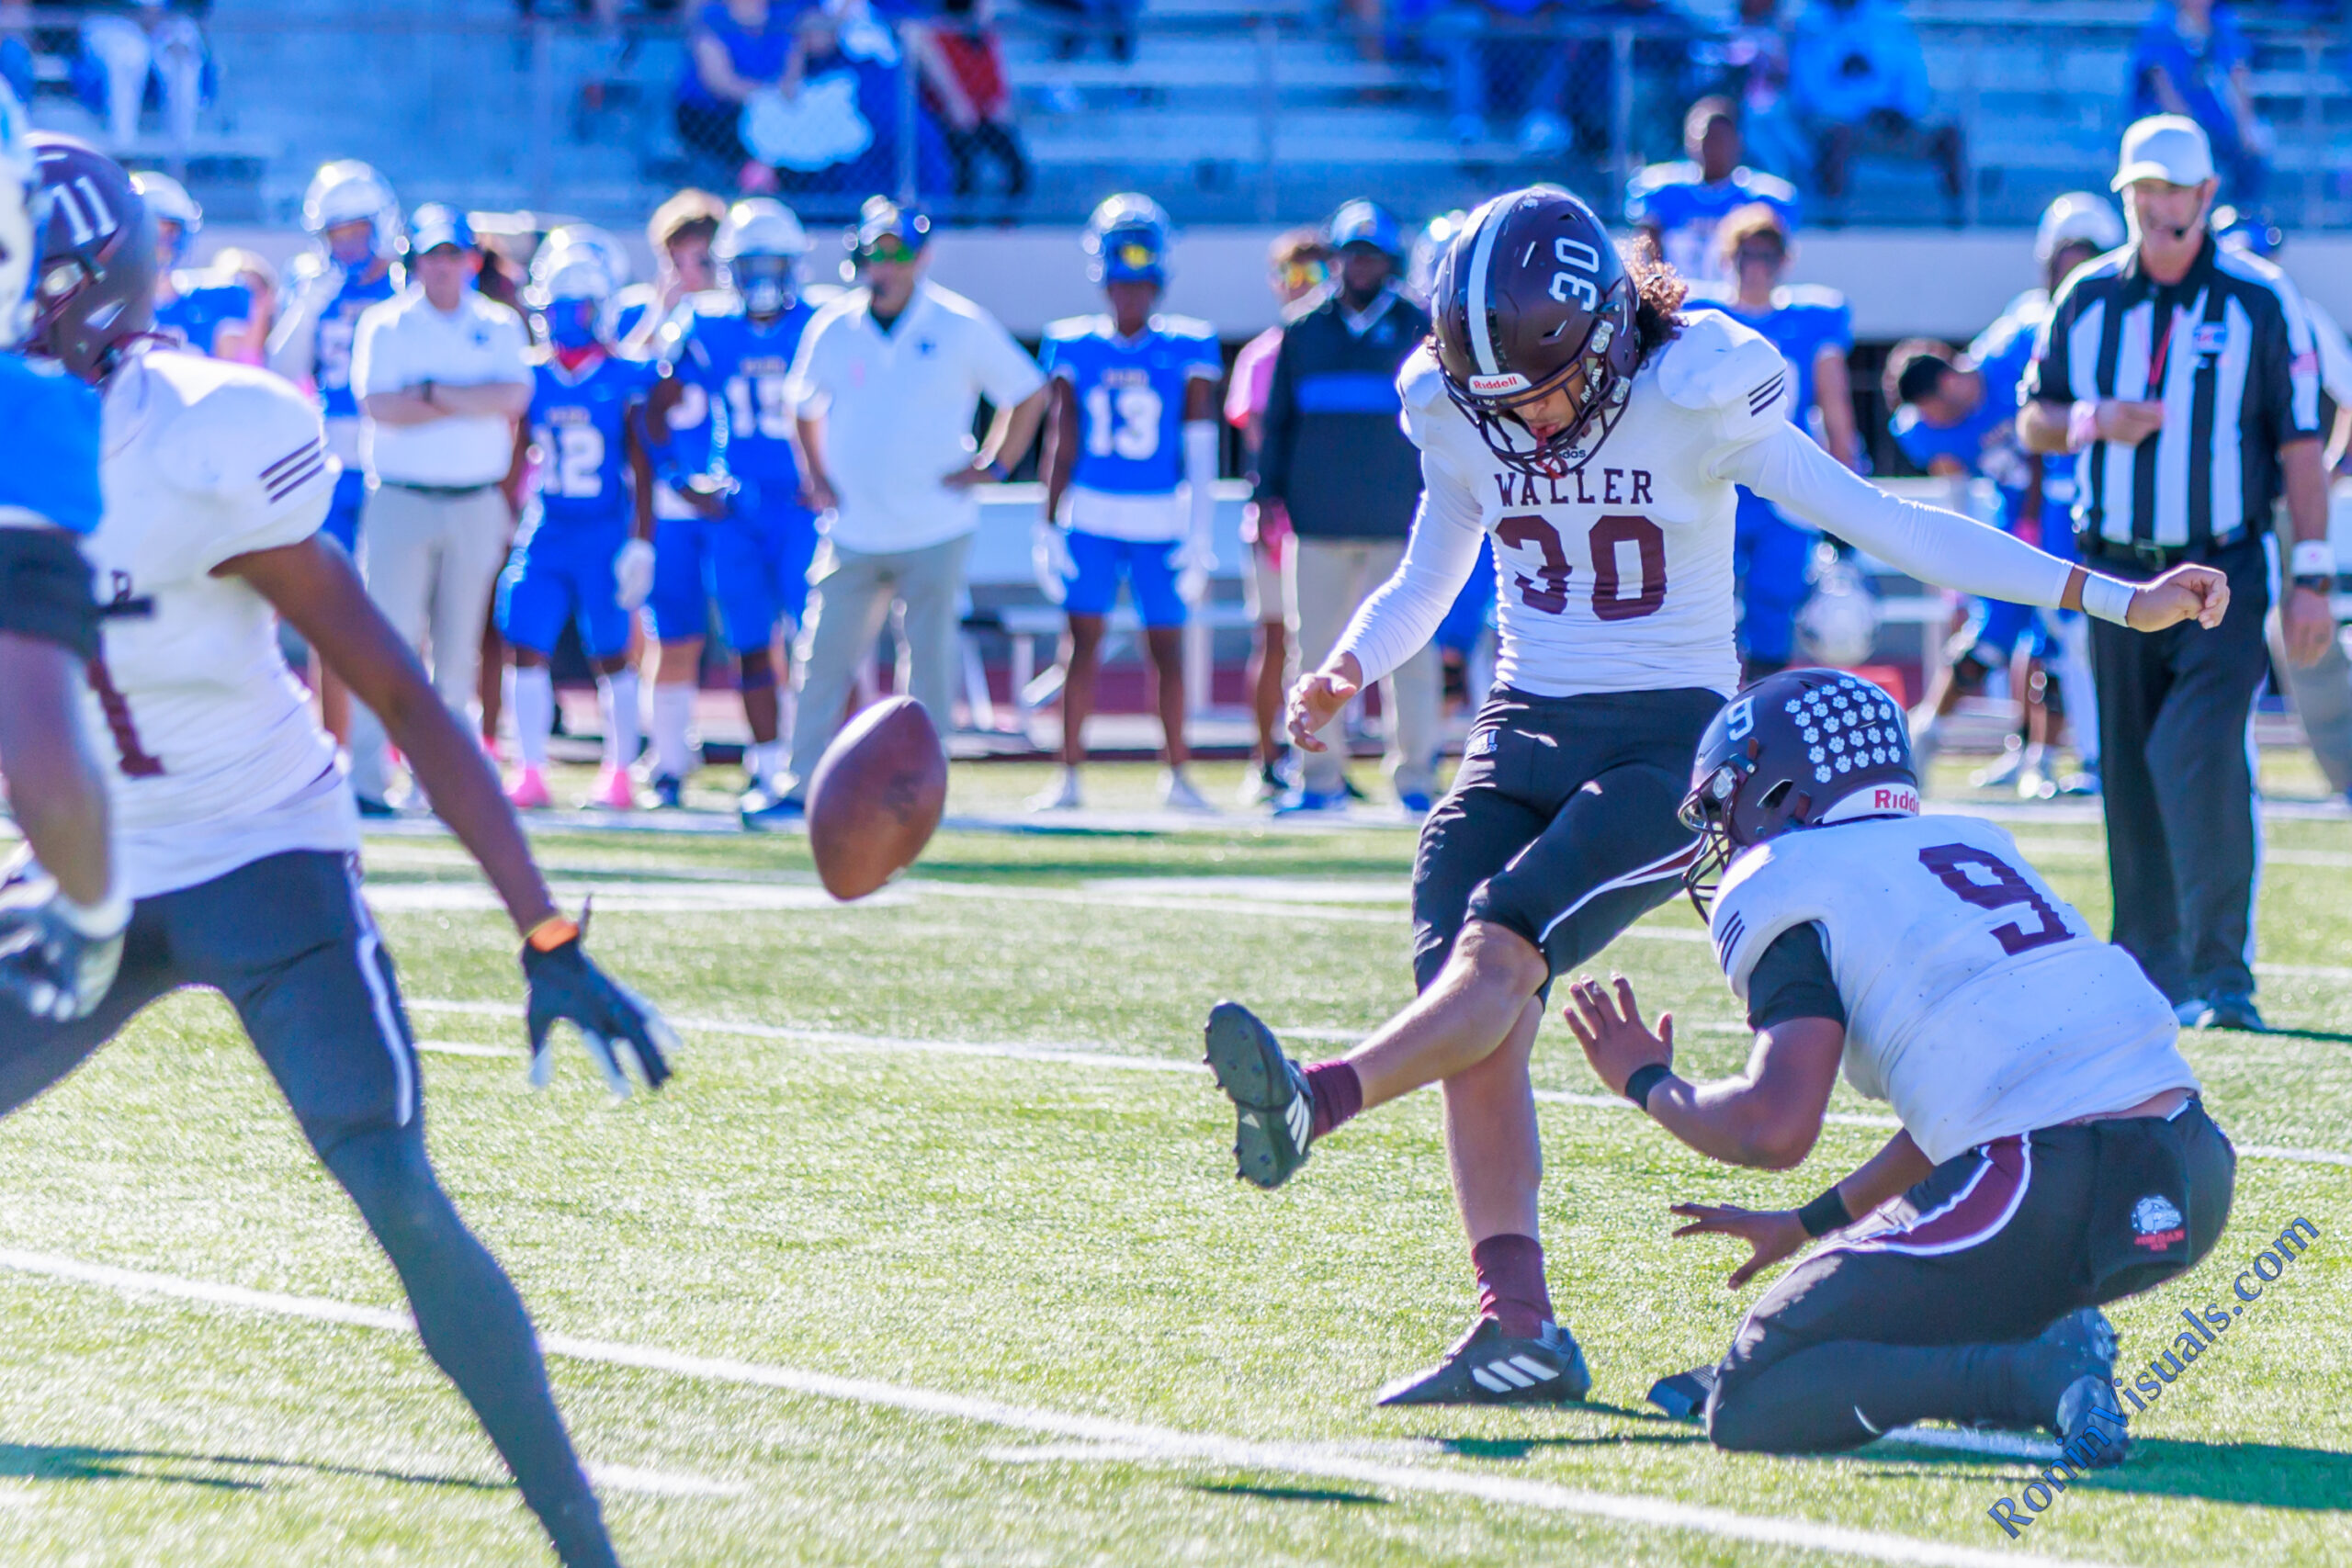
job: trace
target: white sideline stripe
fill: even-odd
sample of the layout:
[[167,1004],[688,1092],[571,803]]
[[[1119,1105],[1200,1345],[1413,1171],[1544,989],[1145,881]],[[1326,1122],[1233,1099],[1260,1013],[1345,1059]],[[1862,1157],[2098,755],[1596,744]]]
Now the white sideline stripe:
[[732,1497],[745,1495],[752,1489],[745,1483],[716,1481],[689,1474],[649,1470],[632,1466],[592,1463],[583,1465],[591,1480],[605,1489],[648,1495],[680,1497]]
[[[779,1041],[868,1053],[903,1053],[968,1058],[1009,1059],[1170,1075],[1195,1076],[1203,1070],[1197,1063],[1058,1045],[902,1038],[673,1015],[668,1021],[680,1030]],[[410,1010],[520,1019],[524,1008],[510,1003],[410,998],[403,1000]],[[2239,1156],[2352,1168],[2352,1153],[2280,1145],[2237,1145]],[[1538,1089],[1532,1095],[1539,1102],[1624,1111],[1635,1109],[1617,1096]],[[1901,1125],[1898,1118],[1884,1114],[1827,1112],[1823,1121],[1833,1125],[1889,1129]],[[437,1048],[453,1055],[503,1057],[519,1054],[498,1048],[435,1041],[418,1043],[419,1051]],[[1354,1037],[1352,1032],[1330,1032],[1334,1037]]]
[[[1659,1496],[1605,1493],[1442,1468],[1382,1462],[1331,1454],[1307,1445],[1257,1441],[1053,1411],[995,1400],[733,1359],[697,1356],[657,1348],[543,1332],[540,1344],[548,1354],[695,1380],[753,1387],[1023,1431],[1131,1452],[1140,1460],[1345,1480],[1401,1492],[1445,1495],[1597,1518],[1641,1529],[1672,1529],[1702,1535],[1931,1568],[2015,1568],[2015,1555],[1789,1517],[1747,1515]],[[273,1292],[13,1249],[0,1249],[0,1268],[114,1290],[306,1320],[413,1334],[413,1325],[404,1314],[329,1300]],[[2097,1568],[2077,1561],[2036,1555],[2034,1562],[2062,1568]]]
[[482,1058],[502,1058],[518,1057],[525,1053],[522,1047],[503,1047],[438,1039],[418,1039],[413,1043],[414,1049],[421,1054],[434,1054]]

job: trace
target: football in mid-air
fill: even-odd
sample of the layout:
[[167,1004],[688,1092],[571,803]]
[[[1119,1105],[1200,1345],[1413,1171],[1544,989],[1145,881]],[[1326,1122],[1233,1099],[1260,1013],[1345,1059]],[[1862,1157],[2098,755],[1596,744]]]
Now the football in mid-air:
[[808,798],[808,826],[812,854],[821,884],[837,899],[853,900],[871,894],[917,858],[941,820],[949,779],[941,736],[922,705],[902,695],[873,705],[857,715],[829,745],[814,773]]

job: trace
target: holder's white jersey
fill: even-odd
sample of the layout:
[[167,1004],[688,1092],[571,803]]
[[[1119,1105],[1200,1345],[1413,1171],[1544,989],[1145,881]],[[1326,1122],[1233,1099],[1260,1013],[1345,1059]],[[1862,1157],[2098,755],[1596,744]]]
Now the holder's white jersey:
[[1792,515],[1845,538],[1914,576],[1977,595],[2054,607],[2067,586],[2071,567],[1971,519],[1893,497],[1847,470],[1789,420],[1790,367],[1770,340],[1722,312],[1702,310],[1678,318],[1678,335],[1647,356],[1615,426],[1574,472],[1532,478],[1505,466],[1448,395],[1433,352],[1426,345],[1406,361],[1398,378],[1405,429],[1422,453],[1424,496],[1402,564],[1358,612],[1337,649],[1356,657],[1366,680],[1379,679],[1424,645],[1467,580],[1484,535],[1493,536],[1498,576],[1498,682],[1538,697],[1698,687],[1732,694],[1740,675],[1734,642],[1734,552],[1737,486],[1746,485]]
[[276,612],[250,585],[213,569],[239,555],[297,543],[317,531],[332,497],[338,468],[325,451],[320,413],[293,386],[267,371],[171,349],[140,353],[108,381],[103,409],[102,522],[86,545],[104,615],[101,655],[90,664],[92,735],[109,735],[118,758],[109,783],[126,891],[139,898],[197,885],[266,855],[293,849],[356,850],[357,820],[332,740],[321,730],[278,649]]
[[2124,951],[2093,936],[2083,916],[2052,891],[2001,827],[1971,817],[1932,816],[1866,819],[1786,833],[1748,849],[1731,864],[1712,910],[1711,930],[1723,967],[1744,1002],[1758,961],[1781,933],[1815,921],[1848,1018],[1842,1070],[1850,1086],[1868,1098],[1889,1102],[1923,1153],[1939,1163],[1983,1142],[2135,1104],[2169,1088],[2198,1088],[2196,1076],[2177,1049],[2174,1010]]

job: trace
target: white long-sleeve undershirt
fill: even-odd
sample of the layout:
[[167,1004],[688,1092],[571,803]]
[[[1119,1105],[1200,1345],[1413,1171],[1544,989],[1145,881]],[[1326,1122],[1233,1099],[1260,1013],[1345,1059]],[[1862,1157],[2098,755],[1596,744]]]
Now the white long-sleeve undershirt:
[[[1951,512],[1896,497],[1852,473],[1792,423],[1782,423],[1761,438],[1735,448],[1717,460],[1715,478],[1747,487],[1787,513],[1846,541],[1915,578],[1973,595],[2046,607],[2059,605],[2073,568],[1999,530]],[[1359,609],[1336,650],[1355,655],[1366,682],[1383,677],[1428,642],[1475,567],[1484,526],[1479,503],[1466,486],[1435,462],[1424,464],[1427,485],[1405,555],[1396,571]]]

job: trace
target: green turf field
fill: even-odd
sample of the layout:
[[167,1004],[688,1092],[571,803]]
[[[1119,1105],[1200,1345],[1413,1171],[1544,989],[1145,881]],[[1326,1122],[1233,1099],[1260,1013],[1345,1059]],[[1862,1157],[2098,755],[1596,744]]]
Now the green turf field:
[[[1556,1019],[1537,1052],[1549,1165],[1544,1217],[1555,1301],[1591,1357],[1593,1403],[1543,1414],[1374,1411],[1371,1391],[1432,1359],[1464,1327],[1471,1297],[1430,1096],[1364,1117],[1272,1196],[1233,1180],[1227,1113],[1198,1061],[1200,1020],[1220,996],[1245,998],[1317,1055],[1376,1022],[1408,994],[1403,889],[1412,840],[1396,829],[1283,833],[1260,820],[1190,834],[941,834],[917,874],[862,907],[825,904],[797,838],[550,833],[541,852],[561,886],[600,890],[592,945],[681,1021],[687,1045],[666,1093],[616,1106],[575,1049],[546,1095],[524,1085],[512,938],[452,841],[412,833],[371,840],[369,871],[425,1055],[433,1145],[455,1199],[514,1272],[550,1347],[557,1386],[630,1564],[1979,1563],[2024,1559],[2115,1563],[2352,1563],[2352,823],[2275,821],[2261,904],[2265,1003],[2281,1034],[2187,1036],[2215,1114],[2247,1153],[2231,1231],[2199,1271],[2115,1313],[2127,1363],[2170,1347],[2181,1307],[2231,1302],[2229,1280],[2298,1216],[2322,1236],[2135,1425],[2131,1464],[2074,1484],[2015,1542],[1985,1513],[2040,1468],[2017,1453],[1905,1441],[1828,1461],[1725,1457],[1641,1404],[1654,1377],[1719,1355],[1748,1299],[1723,1288],[1733,1244],[1667,1240],[1670,1201],[1801,1201],[1878,1145],[1881,1127],[1833,1125],[1804,1168],[1778,1176],[1713,1168],[1599,1092]],[[190,996],[156,1009],[89,1067],[0,1131],[0,1564],[273,1568],[540,1563],[546,1550],[471,1420],[397,1321],[394,1280],[307,1152],[221,1004]],[[1692,915],[1665,908],[1608,955],[1679,1020],[1683,1062],[1724,1070],[1747,1049]],[[2030,856],[2103,925],[2106,890],[2097,825],[2064,812],[2012,828]],[[1043,781],[1042,769],[959,769],[953,813],[1001,808]],[[1094,800],[1144,803],[1150,770],[1097,771]]]

